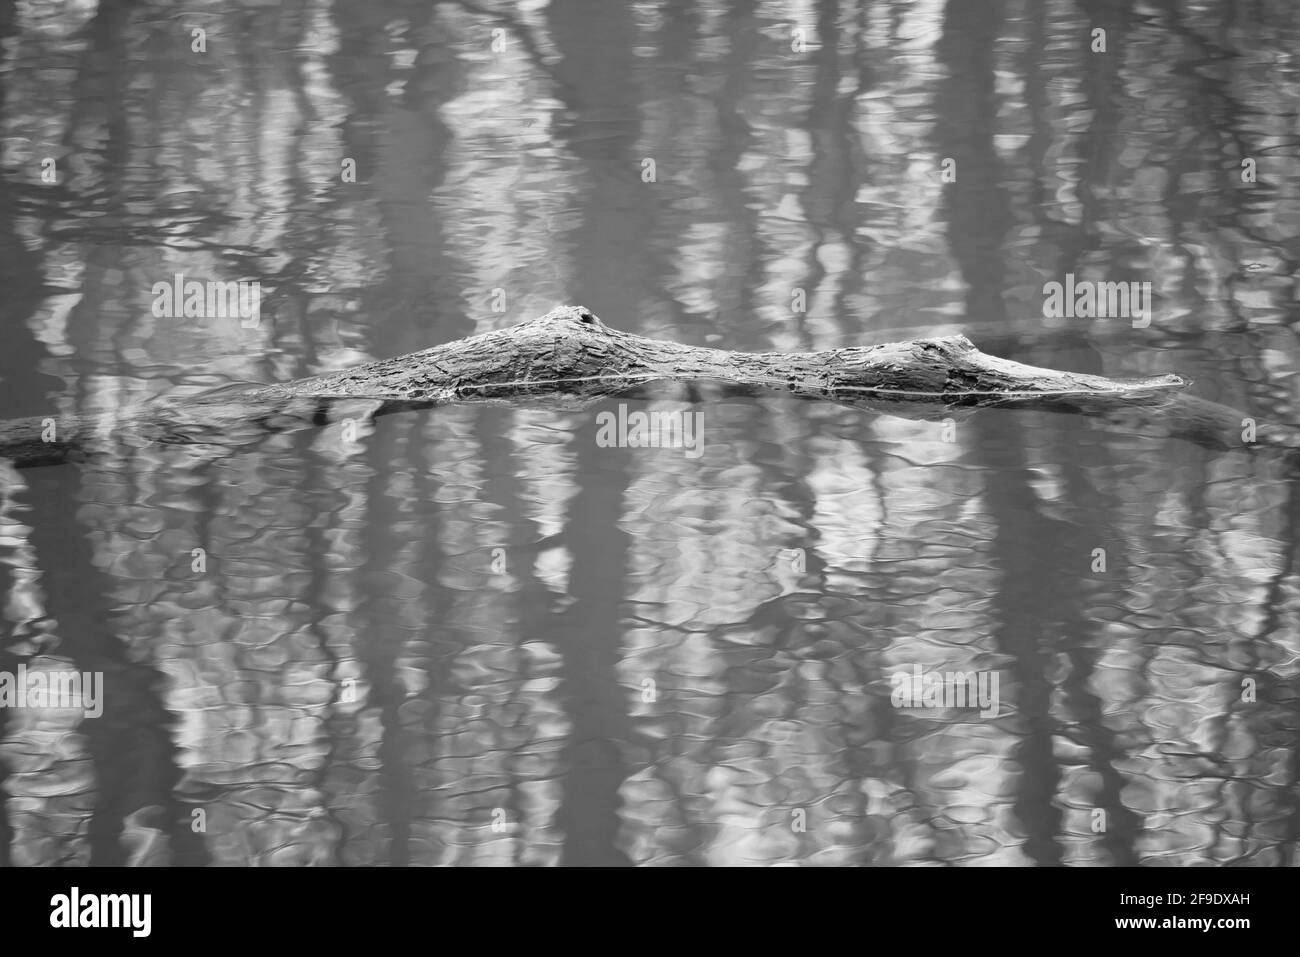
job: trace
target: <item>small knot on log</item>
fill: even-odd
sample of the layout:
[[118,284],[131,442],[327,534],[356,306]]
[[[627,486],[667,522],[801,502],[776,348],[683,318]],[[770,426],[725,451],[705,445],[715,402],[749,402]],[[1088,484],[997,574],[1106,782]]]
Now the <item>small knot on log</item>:
[[582,306],[560,306],[543,316],[543,320],[549,322],[570,321],[592,326],[605,330],[604,324],[592,311]]
[[973,343],[965,336],[960,333],[948,336],[915,340],[922,349],[929,350],[936,350],[943,355],[956,356],[977,351]]

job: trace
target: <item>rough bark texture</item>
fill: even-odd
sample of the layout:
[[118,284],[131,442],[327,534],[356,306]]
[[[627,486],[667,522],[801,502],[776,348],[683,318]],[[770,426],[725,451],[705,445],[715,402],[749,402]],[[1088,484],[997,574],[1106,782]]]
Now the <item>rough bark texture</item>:
[[[373,414],[444,403],[488,400],[522,402],[562,400],[572,406],[627,392],[652,381],[715,382],[725,392],[770,390],[932,418],[939,410],[994,405],[1044,409],[1124,419],[1126,426],[1182,436],[1203,446],[1225,449],[1242,446],[1238,412],[1177,394],[1187,384],[1176,375],[1121,380],[1033,367],[983,354],[961,335],[810,353],[742,353],[656,340],[610,329],[584,307],[563,307],[511,328],[467,338],[411,354],[283,384],[158,401],[106,416],[65,417],[56,421],[51,440],[47,420],[36,418],[0,422],[0,454],[20,466],[51,465],[93,451],[96,436],[130,436],[133,441],[221,443],[238,432],[292,428],[323,422],[331,406],[346,399],[372,402]],[[1294,429],[1284,428],[1261,432],[1260,442],[1292,448],[1299,446]]]

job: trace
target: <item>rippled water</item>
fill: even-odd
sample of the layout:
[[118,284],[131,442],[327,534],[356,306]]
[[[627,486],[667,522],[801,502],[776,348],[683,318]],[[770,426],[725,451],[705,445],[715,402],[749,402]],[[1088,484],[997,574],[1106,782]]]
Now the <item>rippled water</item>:
[[[653,397],[568,412],[522,406],[459,406],[365,420],[353,445],[338,422],[237,448],[109,445],[84,464],[0,472],[1,667],[104,672],[104,715],[0,708],[0,860],[18,864],[1292,864],[1299,836],[1300,656],[1296,475],[1269,455],[1226,454],[1072,415],[988,410],[941,423],[780,397],[731,398],[705,392],[702,451],[601,447],[600,413],[682,407]],[[566,301],[586,304],[613,327],[686,342],[753,350],[821,349],[960,331],[989,353],[1048,367],[1123,376],[1183,373],[1197,393],[1263,421],[1297,425],[1300,19],[1290,3],[732,2],[328,3],[1,3],[0,418],[115,407],[147,397],[304,376],[512,325]],[[1066,276],[1153,283],[1154,322],[1043,319],[1043,284]],[[154,317],[152,288],[175,276],[262,282],[262,321]],[[998,676],[1000,713],[895,708],[893,675],[917,668]]]

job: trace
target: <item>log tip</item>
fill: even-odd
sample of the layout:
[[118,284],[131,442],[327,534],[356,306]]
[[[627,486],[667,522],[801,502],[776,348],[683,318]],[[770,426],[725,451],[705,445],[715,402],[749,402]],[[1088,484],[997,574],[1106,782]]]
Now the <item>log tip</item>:
[[1184,389],[1192,384],[1192,380],[1187,377],[1171,373],[1133,379],[1115,379],[1110,391],[1131,392],[1143,392],[1153,390],[1177,390]]

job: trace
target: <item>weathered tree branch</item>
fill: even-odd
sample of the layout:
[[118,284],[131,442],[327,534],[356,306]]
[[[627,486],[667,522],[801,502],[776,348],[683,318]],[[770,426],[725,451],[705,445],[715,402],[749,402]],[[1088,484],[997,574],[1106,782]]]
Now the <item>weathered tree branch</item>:
[[[53,424],[41,417],[0,422],[0,454],[22,467],[53,464],[94,452],[97,436],[129,434],[133,442],[240,444],[235,436],[321,424],[334,404],[351,400],[371,401],[375,414],[446,403],[479,401],[552,402],[581,405],[653,382],[717,383],[724,392],[776,391],[926,418],[951,409],[990,406],[1036,408],[1116,419],[1127,427],[1181,436],[1206,447],[1225,449],[1243,446],[1239,413],[1179,393],[1186,383],[1175,374],[1139,379],[1116,379],[1044,369],[985,355],[961,335],[811,353],[742,353],[650,339],[608,328],[586,308],[562,306],[537,319],[415,353],[289,383],[154,401],[113,415],[64,417]],[[1259,443],[1293,450],[1300,447],[1295,429],[1261,429]]]

